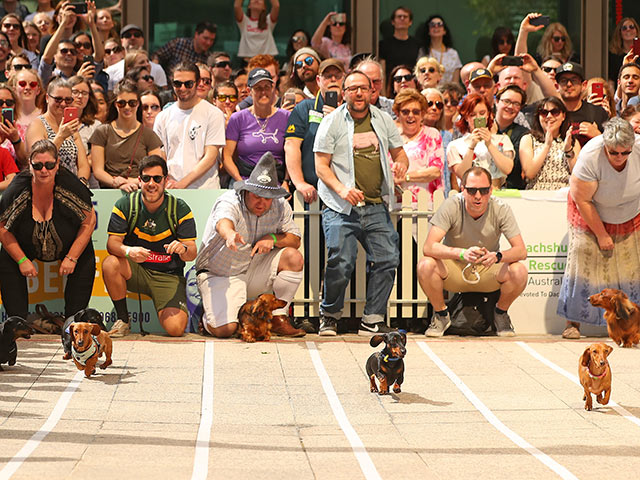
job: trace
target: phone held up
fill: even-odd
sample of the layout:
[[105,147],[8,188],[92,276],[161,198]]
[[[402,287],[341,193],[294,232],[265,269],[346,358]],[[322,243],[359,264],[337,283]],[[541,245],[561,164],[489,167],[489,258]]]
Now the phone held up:
[[550,17],[546,15],[541,15],[541,16],[534,18],[533,18],[529,20],[529,24],[533,26],[540,26],[540,25],[544,26],[548,26],[550,22]]
[[502,62],[501,62],[503,66],[523,66],[523,58],[518,56],[506,56],[502,58]]
[[602,83],[597,82],[591,84],[591,93],[598,96],[598,97],[603,98],[604,96],[604,84]]
[[88,13],[87,3],[85,2],[71,2],[70,5],[72,5],[76,14],[84,14]]
[[328,106],[335,108],[337,108],[338,104],[338,93],[334,91],[328,90],[325,94],[324,103]]
[[8,124],[13,124],[14,122],[14,109],[12,108],[4,108],[3,107],[2,112],[3,123]]
[[478,117],[474,119],[474,128],[486,128],[487,124],[487,119],[484,117]]
[[79,118],[79,112],[77,107],[65,107],[63,115],[63,123],[67,123],[71,121]]

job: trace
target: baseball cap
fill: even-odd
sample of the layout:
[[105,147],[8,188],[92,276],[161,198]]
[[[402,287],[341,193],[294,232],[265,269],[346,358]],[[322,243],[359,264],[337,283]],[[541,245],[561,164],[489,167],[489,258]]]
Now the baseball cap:
[[332,67],[338,68],[343,74],[345,71],[344,63],[342,61],[335,58],[329,58],[324,60],[320,63],[318,73],[322,74],[327,68]]
[[492,74],[488,69],[484,68],[479,68],[473,71],[472,71],[470,75],[469,80],[471,82],[475,81],[477,79],[484,78],[488,78],[493,80],[493,76]]
[[249,72],[248,79],[248,86],[251,88],[255,86],[259,82],[264,80],[268,80],[274,83],[274,79],[272,78],[270,73],[264,68],[259,67],[253,69]]
[[566,62],[555,69],[556,75],[556,80],[559,75],[566,73],[573,73],[578,75],[583,82],[585,80],[583,68],[578,63],[572,62]]
[[121,30],[120,34],[121,36],[130,31],[135,30],[140,31],[138,32],[144,33],[142,29],[138,26],[134,24],[126,24]]

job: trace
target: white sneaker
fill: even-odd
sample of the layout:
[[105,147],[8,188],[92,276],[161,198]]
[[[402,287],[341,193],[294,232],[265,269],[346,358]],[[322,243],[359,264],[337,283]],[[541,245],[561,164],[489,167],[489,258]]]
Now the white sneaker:
[[442,337],[451,324],[450,316],[448,312],[445,318],[435,313],[434,313],[430,324],[428,328],[425,333],[425,336],[430,337]]
[[113,325],[109,332],[109,336],[112,338],[118,338],[126,336],[130,333],[130,324],[119,319],[113,324]]

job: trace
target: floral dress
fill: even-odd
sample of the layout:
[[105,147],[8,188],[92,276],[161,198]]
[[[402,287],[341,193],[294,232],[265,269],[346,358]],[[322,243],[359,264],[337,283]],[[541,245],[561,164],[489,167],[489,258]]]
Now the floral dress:
[[[571,174],[568,163],[564,156],[564,142],[560,139],[554,139],[543,164],[536,176],[526,184],[526,189],[541,190],[556,190],[569,186],[569,178]],[[533,151],[534,157],[545,144],[532,137],[533,143]]]

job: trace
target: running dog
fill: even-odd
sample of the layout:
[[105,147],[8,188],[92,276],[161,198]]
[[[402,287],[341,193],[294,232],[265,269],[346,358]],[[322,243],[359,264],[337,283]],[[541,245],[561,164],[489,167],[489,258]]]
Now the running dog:
[[88,308],[79,311],[75,314],[67,318],[63,326],[61,334],[61,340],[64,352],[63,359],[66,360],[71,359],[72,340],[70,333],[70,326],[72,323],[83,322],[99,325],[102,331],[107,331],[100,314],[96,309]]
[[580,358],[579,365],[579,378],[584,390],[585,410],[592,411],[592,401],[591,394],[596,395],[596,399],[598,403],[605,405],[610,401],[612,374],[607,358],[609,354],[613,351],[613,348],[603,343],[596,343],[589,346],[583,353]]
[[[375,348],[384,341],[386,346],[380,351],[372,354],[368,359],[366,363],[366,371],[370,381],[370,391],[382,395],[388,394],[390,386],[393,386],[393,391],[397,393],[401,392],[401,385],[404,379],[404,363],[403,359],[406,354],[406,334],[398,332],[392,332],[381,335],[374,335],[370,340],[370,345]],[[376,382],[376,377],[380,384],[380,388],[378,389]]]
[[0,371],[3,371],[2,364],[6,363],[10,366],[15,365],[17,358],[17,345],[16,340],[19,338],[29,339],[35,332],[33,328],[27,324],[23,318],[17,316],[13,316],[8,318],[5,322],[0,323]]
[[625,293],[620,290],[606,288],[599,293],[589,297],[590,303],[594,306],[600,307],[604,309],[604,318],[607,323],[607,327],[609,335],[616,344],[625,347],[632,347],[640,342],[640,310],[639,306],[630,300]]
[[245,342],[252,343],[258,341],[269,341],[271,334],[271,323],[273,310],[286,306],[287,302],[277,298],[272,294],[262,294],[254,300],[248,301],[241,307],[238,313],[238,318],[240,325],[240,336]]
[[69,330],[72,343],[71,350],[71,354],[78,370],[84,370],[85,374],[87,378],[94,374],[98,358],[104,354],[106,358],[100,368],[104,369],[112,364],[112,341],[108,333],[101,330],[100,326],[95,324],[84,322],[77,322],[70,325]]

